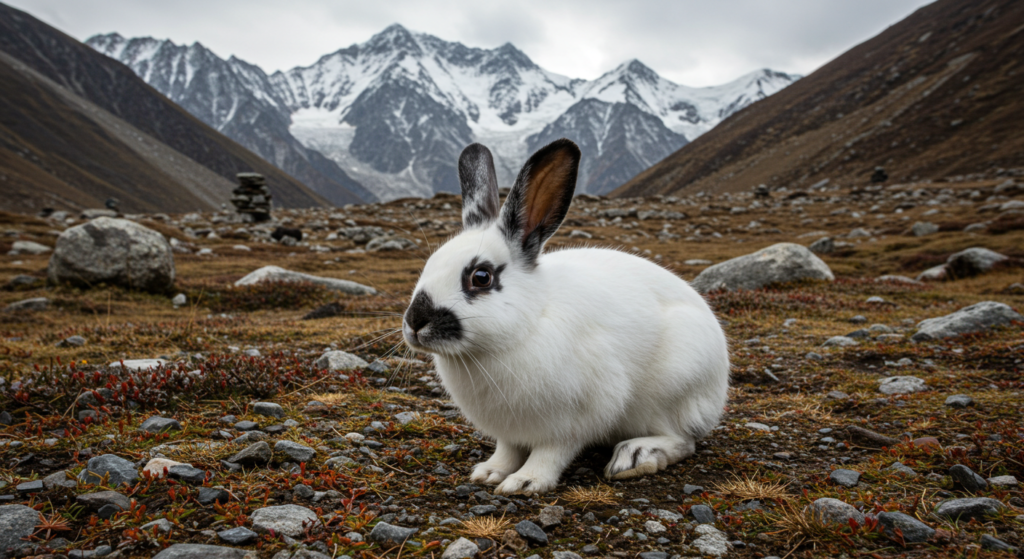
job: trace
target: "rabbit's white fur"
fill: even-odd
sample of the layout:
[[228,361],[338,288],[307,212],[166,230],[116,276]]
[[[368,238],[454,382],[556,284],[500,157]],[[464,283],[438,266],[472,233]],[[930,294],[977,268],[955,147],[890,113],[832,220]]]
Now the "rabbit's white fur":
[[[539,254],[533,263],[523,261],[517,247],[496,222],[464,231],[437,250],[428,261],[413,293],[427,293],[435,306],[456,316],[461,326],[461,337],[421,345],[407,322],[402,326],[410,346],[433,353],[442,383],[473,426],[497,440],[494,456],[475,467],[471,480],[498,485],[496,493],[544,494],[555,487],[562,471],[586,445],[618,444],[605,472],[608,477],[619,479],[655,472],[694,453],[695,442],[717,425],[727,398],[729,367],[726,339],[712,311],[701,296],[684,281],[659,266],[637,256],[609,249],[579,248]],[[464,269],[475,260],[506,266],[500,272],[500,290],[469,299],[464,290]],[[426,338],[433,324],[428,324],[419,335]]]

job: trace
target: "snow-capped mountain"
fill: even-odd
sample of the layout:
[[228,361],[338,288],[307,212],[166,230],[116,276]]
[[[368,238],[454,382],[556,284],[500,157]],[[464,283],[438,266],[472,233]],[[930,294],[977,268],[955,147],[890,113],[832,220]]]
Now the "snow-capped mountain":
[[[603,193],[609,191],[709,129],[734,112],[790,84],[798,77],[764,69],[722,86],[695,89],[670,82],[634,59],[591,81],[569,78],[542,69],[510,43],[494,49],[472,48],[393,25],[366,41],[324,56],[314,64],[267,76],[258,68],[235,58],[223,61],[198,44],[186,47],[152,39],[125,40],[115,35],[95,36],[87,43],[129,65],[145,80],[187,109],[264,156],[269,148],[258,139],[281,137],[282,121],[288,121],[287,132],[312,152],[322,153],[381,199],[457,190],[456,161],[463,147],[476,140],[494,151],[500,184],[509,185],[530,151],[563,135],[579,143],[584,154],[577,192]],[[218,88],[190,85],[198,80],[218,83]]]
[[170,41],[160,41],[150,38],[125,39],[116,33],[91,37],[86,43],[98,51],[124,63],[150,85],[196,117],[298,179],[333,203],[338,204],[377,200],[376,196],[346,174],[337,164],[316,151],[308,149],[289,132],[290,112],[286,105],[272,95],[273,87],[265,73],[258,67],[234,57],[224,61],[199,43],[188,46],[179,46]]

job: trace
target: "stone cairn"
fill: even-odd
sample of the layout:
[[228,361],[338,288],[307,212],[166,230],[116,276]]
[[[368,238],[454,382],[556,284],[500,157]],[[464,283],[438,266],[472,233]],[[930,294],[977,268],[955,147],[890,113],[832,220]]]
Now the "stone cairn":
[[238,173],[236,177],[240,186],[233,190],[232,204],[236,207],[236,211],[246,220],[256,222],[266,221],[270,219],[272,197],[266,184],[266,180],[260,173]]

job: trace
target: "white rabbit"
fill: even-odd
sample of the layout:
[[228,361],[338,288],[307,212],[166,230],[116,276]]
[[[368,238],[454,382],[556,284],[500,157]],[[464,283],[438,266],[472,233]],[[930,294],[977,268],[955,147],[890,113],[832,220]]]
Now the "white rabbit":
[[581,248],[542,253],[544,243],[559,228],[572,200],[580,157],[579,147],[562,138],[541,149],[526,162],[500,211],[497,184],[490,150],[477,143],[466,148],[459,159],[459,173],[463,197],[463,231],[438,249],[427,261],[402,321],[405,343],[417,350],[432,353],[441,381],[465,416],[483,433],[497,440],[495,453],[475,467],[471,481],[497,485],[496,494],[543,494],[555,488],[561,473],[579,452],[589,445],[616,444],[604,474],[611,479],[623,479],[656,472],[693,454],[696,442],[717,424],[726,402],[730,368],[725,334],[704,299],[681,278],[640,257],[609,249]]

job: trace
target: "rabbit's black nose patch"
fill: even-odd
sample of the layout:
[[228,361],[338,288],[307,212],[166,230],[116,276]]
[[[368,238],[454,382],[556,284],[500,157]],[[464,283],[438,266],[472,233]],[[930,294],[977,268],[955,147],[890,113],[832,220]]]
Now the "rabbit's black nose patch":
[[[462,330],[460,322],[453,312],[449,309],[435,306],[430,296],[425,292],[421,291],[413,300],[405,313],[404,319],[406,323],[415,333],[420,334],[419,339],[420,343],[428,343],[432,341],[454,341],[462,338]],[[428,326],[431,328],[426,332],[420,332]]]

